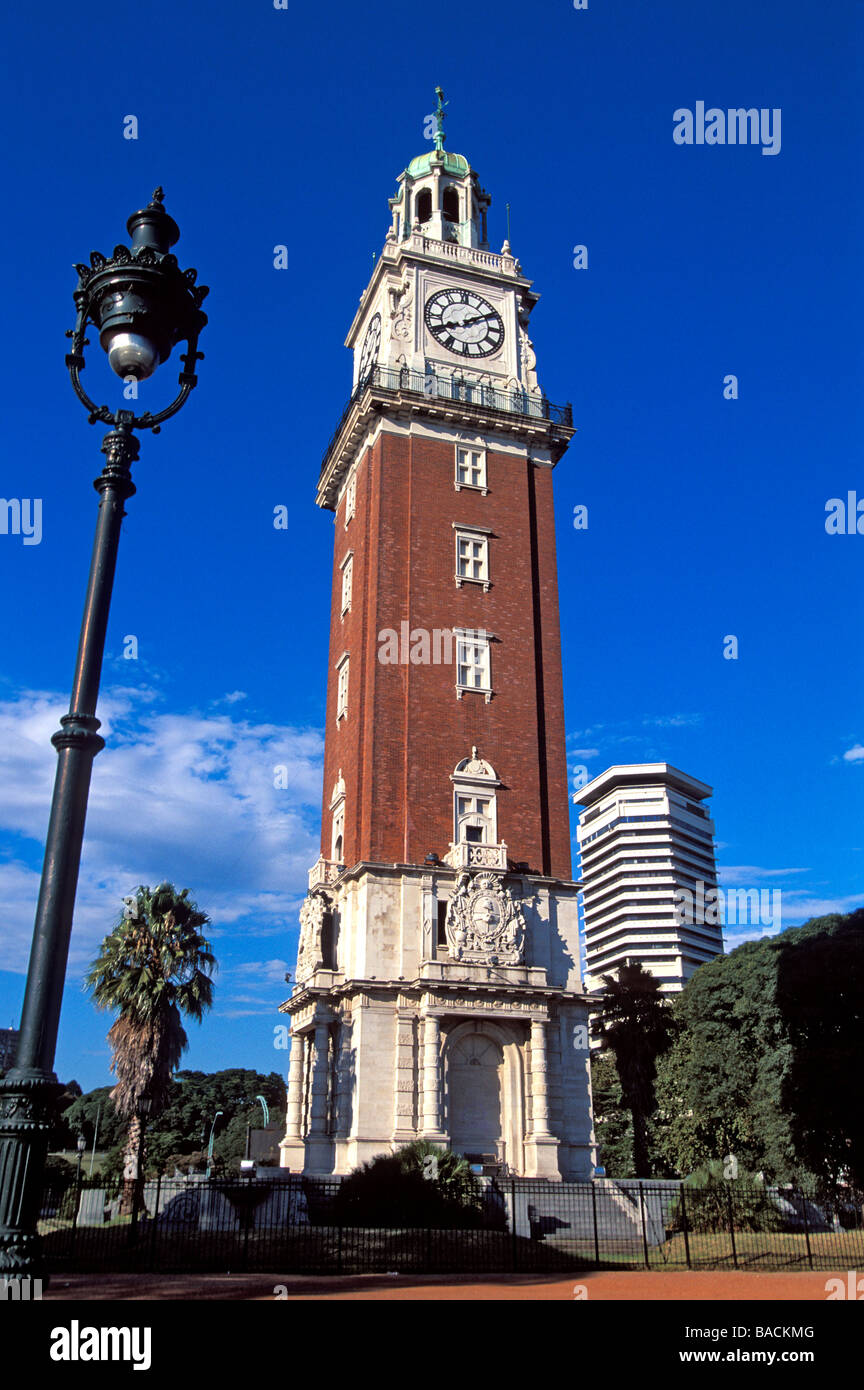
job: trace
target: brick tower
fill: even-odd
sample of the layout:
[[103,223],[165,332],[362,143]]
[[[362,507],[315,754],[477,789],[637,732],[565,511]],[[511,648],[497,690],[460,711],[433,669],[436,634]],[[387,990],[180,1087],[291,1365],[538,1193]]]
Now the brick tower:
[[552,471],[573,435],[570,407],[551,406],[538,385],[527,321],[538,298],[506,242],[496,255],[487,245],[488,198],[465,157],[445,151],[441,95],[433,149],[410,162],[390,203],[392,224],[346,340],[354,359],[354,390],[323,461],[316,501],[336,514],[321,851],[302,910],[296,986],[287,1004],[292,1038],[283,1165],[313,1173],[340,1173],[412,1139],[423,1136],[523,1176],[589,1178],[592,1152],[586,1004],[580,976],[576,891],[571,869],[552,486]]

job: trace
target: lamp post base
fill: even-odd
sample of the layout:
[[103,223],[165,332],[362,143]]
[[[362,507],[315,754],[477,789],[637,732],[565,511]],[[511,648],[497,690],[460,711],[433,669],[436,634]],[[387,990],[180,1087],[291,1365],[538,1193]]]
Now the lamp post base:
[[53,1073],[13,1068],[0,1082],[0,1273],[8,1275],[43,1275],[43,1253],[37,1227],[42,1196],[40,1180],[54,1122],[56,1101],[62,1089]]

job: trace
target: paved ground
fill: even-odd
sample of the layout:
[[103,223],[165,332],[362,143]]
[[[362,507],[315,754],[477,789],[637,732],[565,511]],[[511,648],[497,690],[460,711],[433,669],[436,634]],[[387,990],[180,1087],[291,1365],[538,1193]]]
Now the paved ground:
[[789,1300],[826,1301],[826,1280],[838,1275],[845,1280],[845,1271],[822,1271],[810,1273],[740,1272],[585,1272],[563,1279],[559,1276],[388,1276],[384,1275],[315,1277],[271,1274],[223,1275],[70,1275],[56,1277],[44,1292],[45,1300],[167,1300],[294,1301],[298,1300],[495,1301],[572,1301],[582,1286],[589,1300],[675,1301],[686,1300],[734,1301]]

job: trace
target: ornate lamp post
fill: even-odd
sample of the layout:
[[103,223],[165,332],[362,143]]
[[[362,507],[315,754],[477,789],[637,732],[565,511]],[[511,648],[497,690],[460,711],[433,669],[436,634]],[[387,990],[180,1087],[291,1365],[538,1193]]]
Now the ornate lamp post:
[[[51,742],[59,753],[16,1062],[0,1084],[0,1271],[22,1274],[41,1272],[37,1227],[44,1161],[52,1127],[58,1086],[53,1068],[93,758],[104,747],[95,713],[124,504],[135,492],[130,465],[139,458],[135,429],[159,430],[161,423],[179,411],[196,384],[197,339],[208,319],[200,307],[208,289],[196,286],[196,270],[182,271],[170,249],[180,236],[176,222],[164,211],[161,187],[146,207],[132,214],[127,223],[132,246],[118,245],[110,258],[91,252],[90,266],[76,265],[80,280],[74,293],[77,316],[66,361],[75,392],[88,411],[90,424],[99,421],[111,426],[101,445],[107,463],[94,483],[100,501],[70,706]],[[116,375],[137,381],[149,377],[179,342],[187,342],[177,397],[156,415],[96,406],[81,385],[87,326],[91,323]]]

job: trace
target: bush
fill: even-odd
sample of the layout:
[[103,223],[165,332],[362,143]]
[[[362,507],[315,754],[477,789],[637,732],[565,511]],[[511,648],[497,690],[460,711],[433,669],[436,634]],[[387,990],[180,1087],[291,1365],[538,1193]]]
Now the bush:
[[[760,1178],[754,1174],[741,1171],[736,1179],[728,1179],[723,1176],[723,1163],[711,1161],[686,1178],[683,1185],[687,1229],[696,1232],[720,1232],[730,1230],[730,1208],[733,1229],[737,1231],[760,1232],[779,1231],[782,1227],[782,1217]],[[677,1231],[684,1230],[684,1213],[679,1199],[673,1207],[670,1216],[670,1230]]]
[[482,1193],[464,1157],[421,1140],[405,1146],[392,1155],[380,1155],[353,1172],[342,1184],[333,1206],[334,1214],[343,1225],[395,1228],[462,1228],[479,1226],[482,1220]]

